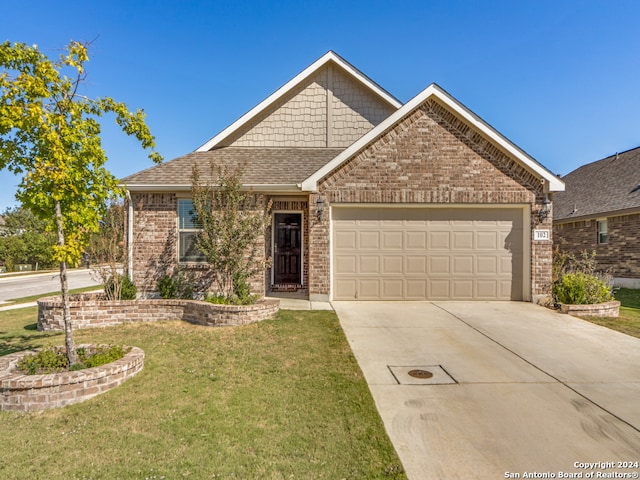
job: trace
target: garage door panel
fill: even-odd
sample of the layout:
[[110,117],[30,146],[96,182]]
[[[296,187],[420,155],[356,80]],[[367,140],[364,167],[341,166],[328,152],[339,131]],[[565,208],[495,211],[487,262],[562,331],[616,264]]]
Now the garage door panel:
[[404,272],[403,264],[404,266],[404,257],[401,255],[394,256],[386,255],[383,257],[382,268],[382,274],[398,274],[402,275]]
[[451,247],[450,241],[451,233],[452,232],[446,231],[435,230],[437,231],[428,231],[429,245],[430,250],[449,250]]
[[509,257],[501,257],[500,259],[499,257],[499,262],[500,268],[498,273],[503,274],[511,274],[513,271],[513,263],[511,258]]
[[453,242],[451,246],[452,250],[473,250],[473,243],[474,235],[473,231],[453,231]]
[[524,247],[523,223],[525,219],[522,208],[383,208],[337,207],[332,210],[333,228],[333,299],[442,300],[454,299],[463,300],[521,300],[523,295],[523,274],[526,270]]
[[366,230],[358,232],[358,247],[361,249],[371,249],[378,250],[380,247],[380,237],[381,233],[377,231]]
[[447,299],[451,299],[451,287],[449,279],[442,280],[432,279],[428,279],[428,297],[426,298],[440,300]]
[[497,280],[485,279],[479,279],[476,283],[476,288],[475,297],[478,299],[491,299],[496,298],[499,294],[499,283]]
[[334,287],[337,293],[338,291],[340,296],[336,296],[336,299],[345,299],[349,300],[353,299],[358,298],[357,293],[357,281],[354,277],[349,279],[336,279],[334,282]]
[[380,259],[378,255],[359,255],[359,264],[358,273],[367,274],[381,274],[380,265]]
[[406,299],[411,300],[422,300],[427,298],[427,282],[425,278],[421,279],[406,279]]
[[453,275],[469,275],[474,273],[473,265],[474,261],[474,257],[472,255],[464,256],[458,255],[453,257],[453,269],[452,271]]
[[406,248],[409,249],[425,250],[427,247],[427,235],[426,231],[406,231]]
[[359,279],[357,283],[357,298],[364,300],[376,300],[381,298],[381,279]]
[[474,283],[472,279],[462,280],[464,279],[455,279],[451,281],[452,285],[452,297],[456,299],[464,300],[468,299],[469,300],[473,299],[474,294],[473,287]]
[[334,236],[335,246],[336,249],[342,249],[355,250],[357,247],[356,238],[357,240],[357,233],[354,231],[337,231]]
[[419,256],[409,255],[404,258],[405,264],[405,272],[408,274],[427,274],[427,269],[426,267],[427,263],[427,258],[424,256]]
[[477,256],[476,259],[476,267],[475,271],[479,274],[496,274],[500,273],[498,269],[498,264],[502,259],[498,258],[495,256]]
[[382,288],[383,298],[391,300],[404,300],[404,279],[394,279],[384,278],[382,281]]
[[383,238],[382,247],[384,251],[393,250],[403,250],[403,234],[402,229],[398,231],[384,231],[382,237]]
[[432,275],[440,275],[444,274],[448,275],[451,273],[450,264],[450,256],[446,255],[447,256],[429,256],[429,269],[428,273]]
[[499,248],[498,235],[494,230],[490,232],[476,232],[476,236],[475,249],[478,250],[480,249],[496,251]]
[[334,270],[336,274],[357,274],[357,265],[358,259],[357,255],[353,254],[349,254],[345,255],[334,255]]

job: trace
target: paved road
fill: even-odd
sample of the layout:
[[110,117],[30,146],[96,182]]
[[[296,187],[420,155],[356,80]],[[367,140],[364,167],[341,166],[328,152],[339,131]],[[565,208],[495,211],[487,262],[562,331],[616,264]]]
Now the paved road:
[[[0,304],[4,301],[14,299],[60,291],[60,284],[59,273],[53,273],[33,274],[5,277],[0,277]],[[100,284],[92,278],[89,270],[82,269],[80,270],[70,270],[68,274],[69,288],[72,289],[98,285]]]

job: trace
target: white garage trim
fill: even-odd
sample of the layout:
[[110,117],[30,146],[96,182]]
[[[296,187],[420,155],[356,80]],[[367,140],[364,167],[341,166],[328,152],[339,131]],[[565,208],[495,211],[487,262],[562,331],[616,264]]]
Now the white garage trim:
[[[377,295],[384,299],[447,299],[503,299],[530,300],[531,282],[531,247],[530,206],[526,204],[437,204],[433,205],[417,204],[333,204],[330,209],[330,300],[348,299],[354,291],[354,299],[374,299]],[[442,244],[440,259],[431,246],[438,234],[448,244]],[[377,239],[370,243],[371,255],[367,256],[363,246],[366,238]],[[502,243],[514,232],[516,244],[512,248]],[[373,219],[376,223],[368,225],[364,221],[371,217],[371,209],[380,212]],[[463,238],[470,239],[455,247],[453,242]],[[501,210],[504,214],[492,214],[488,210]],[[477,210],[477,217],[464,213]],[[451,215],[444,214],[443,210],[451,210]],[[347,242],[340,244],[338,235]],[[436,270],[439,261],[443,270]],[[417,267],[411,276],[412,265]],[[389,242],[385,248],[382,239]],[[417,242],[411,247],[412,238]],[[367,286],[371,287],[367,295]]]

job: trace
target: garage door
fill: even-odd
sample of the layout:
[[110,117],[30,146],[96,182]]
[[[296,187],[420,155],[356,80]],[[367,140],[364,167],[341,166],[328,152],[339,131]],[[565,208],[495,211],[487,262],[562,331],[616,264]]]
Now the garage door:
[[524,258],[523,247],[523,208],[400,208],[334,207],[332,211],[333,233],[333,299],[341,300],[521,300],[523,296]]

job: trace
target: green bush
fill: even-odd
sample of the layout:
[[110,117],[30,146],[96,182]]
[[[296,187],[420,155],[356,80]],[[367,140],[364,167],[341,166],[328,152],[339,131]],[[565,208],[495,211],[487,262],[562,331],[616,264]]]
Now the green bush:
[[158,290],[161,298],[168,299],[176,298],[177,288],[176,281],[172,277],[168,275],[164,275],[158,282]]
[[131,349],[130,347],[125,347],[118,345],[102,345],[94,347],[80,347],[77,349],[78,359],[78,363],[69,368],[64,347],[46,347],[34,354],[30,354],[23,357],[17,364],[18,369],[28,375],[57,373],[70,370],[72,371],[95,367],[110,363],[120,359],[126,355]]
[[226,297],[223,295],[218,294],[214,295],[209,293],[204,300],[210,303],[216,304],[239,305],[248,305],[255,304],[258,299],[258,295],[250,295],[243,298],[237,297],[239,296]]
[[77,350],[79,361],[85,368],[90,368],[99,366],[113,362],[122,358],[131,350],[131,348],[118,345],[113,345],[109,346],[105,345],[101,345],[89,349],[82,347]]
[[46,347],[34,354],[25,355],[17,364],[17,368],[28,375],[55,373],[64,371],[68,369],[68,363],[64,349],[57,347]]
[[553,290],[554,297],[559,304],[595,304],[602,303],[613,300],[612,288],[608,285],[606,281],[595,276],[583,273],[570,273],[562,276],[562,278],[554,285]]
[[194,281],[192,275],[186,274],[179,270],[174,276],[165,275],[158,281],[158,290],[161,298],[170,299],[176,298],[183,299],[193,299],[194,295]]
[[[131,281],[127,275],[117,275],[115,283],[113,277],[109,277],[105,282],[104,287],[105,293],[108,299],[119,300],[134,300],[137,296],[137,288]],[[117,295],[116,288],[119,284],[119,295]]]

